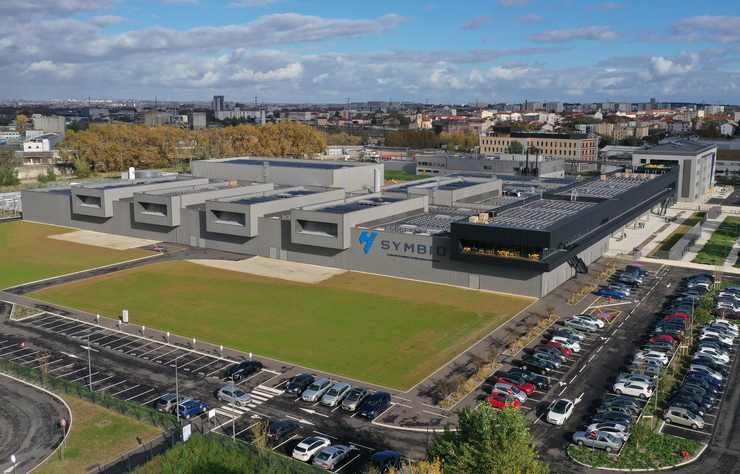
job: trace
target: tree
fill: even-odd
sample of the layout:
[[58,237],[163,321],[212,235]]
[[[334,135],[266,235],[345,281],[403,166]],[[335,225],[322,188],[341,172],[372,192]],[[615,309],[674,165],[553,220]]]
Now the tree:
[[512,141],[508,147],[507,152],[511,154],[522,154],[524,150],[523,146],[520,142],[516,141]]
[[22,114],[20,114],[16,116],[16,131],[20,133],[21,134],[25,134],[25,133],[27,129],[29,120],[27,116]]
[[428,452],[429,460],[441,460],[446,474],[480,473],[485,474],[544,474],[548,472],[547,466],[539,460],[524,416],[516,409],[497,410],[484,402],[474,407],[465,408],[459,414],[458,432],[447,431],[436,439]]

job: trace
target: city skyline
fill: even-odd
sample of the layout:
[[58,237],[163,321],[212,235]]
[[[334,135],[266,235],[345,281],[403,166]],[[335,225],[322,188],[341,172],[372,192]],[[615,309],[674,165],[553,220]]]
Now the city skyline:
[[453,2],[374,2],[370,5],[290,0],[162,0],[155,2],[102,0],[10,0],[0,4],[0,70],[6,79],[0,100],[23,98],[42,100],[78,97],[132,98],[140,100],[205,101],[216,93],[232,100],[293,103],[342,103],[349,97],[354,101],[407,101],[439,103],[518,102],[528,100],[647,102],[651,96],[666,102],[740,103],[740,16],[731,16],[732,7],[718,2],[703,2],[700,6],[659,1],[645,5],[635,2],[504,0],[466,3],[464,10]]

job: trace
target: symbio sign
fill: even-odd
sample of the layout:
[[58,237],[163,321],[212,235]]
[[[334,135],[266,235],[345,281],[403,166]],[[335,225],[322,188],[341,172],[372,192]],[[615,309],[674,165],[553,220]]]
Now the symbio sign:
[[[447,247],[438,245],[430,245],[425,243],[404,241],[393,239],[378,239],[380,232],[364,230],[359,234],[358,241],[365,254],[369,254],[374,247],[379,249],[387,255],[408,258],[430,257],[433,259],[436,257],[445,257],[447,254]],[[423,259],[428,260],[428,258]]]

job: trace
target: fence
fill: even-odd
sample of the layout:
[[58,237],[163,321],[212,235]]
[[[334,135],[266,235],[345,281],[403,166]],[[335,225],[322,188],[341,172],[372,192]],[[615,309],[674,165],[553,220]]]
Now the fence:
[[133,402],[120,400],[106,393],[95,392],[80,384],[71,382],[44,374],[40,369],[25,367],[3,359],[0,363],[0,371],[10,374],[43,387],[60,395],[72,395],[90,402],[115,411],[124,415],[132,417],[168,431],[174,430],[178,426],[176,418],[172,415],[160,412]]
[[88,473],[95,473],[118,474],[128,473],[152,460],[154,457],[162,454],[179,442],[178,438],[172,434],[162,434],[162,435],[129,452],[122,455],[117,459],[105,466],[95,465],[88,468]]
[[690,229],[672,246],[668,252],[668,259],[673,260],[680,260],[688,250],[700,238],[702,231],[702,222],[699,222]]
[[20,214],[22,209],[21,204],[21,195],[17,192],[12,193],[6,193],[0,194],[0,219],[18,217]]

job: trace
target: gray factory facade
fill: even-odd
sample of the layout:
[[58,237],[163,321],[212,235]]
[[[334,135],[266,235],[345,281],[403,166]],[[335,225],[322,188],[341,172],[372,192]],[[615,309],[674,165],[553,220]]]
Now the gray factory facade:
[[[24,220],[183,244],[191,246],[454,285],[538,297],[545,295],[604,254],[611,234],[631,219],[660,206],[674,195],[675,174],[616,177],[577,182],[541,182],[535,179],[517,185],[543,188],[522,197],[506,197],[507,182],[494,177],[450,175],[383,187],[383,165],[374,163],[323,162],[252,157],[194,162],[191,175],[156,175],[143,178],[80,183],[65,187],[23,191]],[[612,209],[623,205],[630,195],[640,196],[640,205],[631,207],[629,213],[619,213]],[[516,246],[517,232],[534,243]],[[541,233],[551,233],[558,238],[543,238]],[[567,235],[558,229],[569,228]]]

